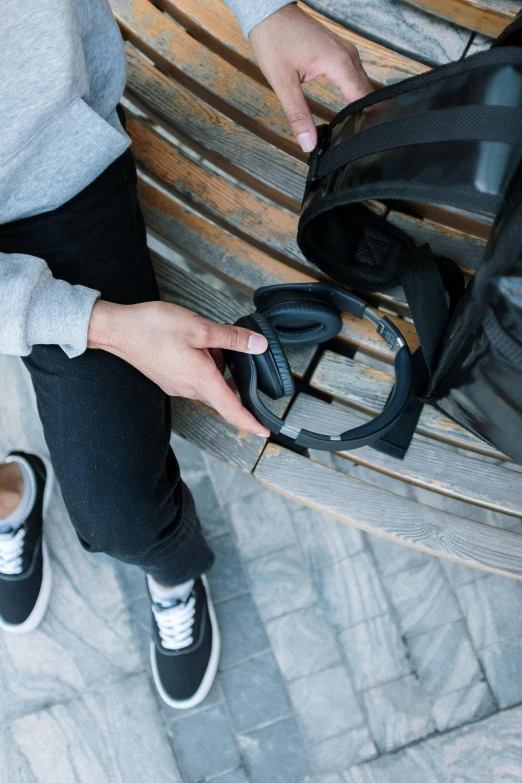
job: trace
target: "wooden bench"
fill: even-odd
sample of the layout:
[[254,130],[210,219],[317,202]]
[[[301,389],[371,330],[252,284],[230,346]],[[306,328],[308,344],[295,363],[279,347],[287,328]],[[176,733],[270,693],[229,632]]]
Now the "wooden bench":
[[[190,308],[208,318],[228,323],[253,309],[251,295],[258,286],[280,282],[300,282],[321,279],[321,273],[301,255],[296,243],[297,221],[306,172],[305,158],[292,136],[280,105],[258,68],[230,10],[217,0],[110,0],[127,44],[128,82],[125,103],[133,152],[139,168],[139,188],[158,280],[165,299]],[[172,403],[174,429],[180,435],[291,498],[371,532],[470,565],[522,578],[522,536],[518,533],[522,511],[522,473],[499,452],[429,407],[424,410],[411,449],[402,464],[368,448],[335,455],[312,453],[309,457],[234,429],[203,404],[175,398]],[[286,409],[291,420],[332,434],[359,423],[383,406],[392,382],[391,356],[370,325],[345,314],[341,335],[326,347],[292,350],[289,358],[298,383],[295,398],[270,404],[281,414]],[[434,249],[456,259],[469,276],[477,269],[490,227],[474,217],[413,204],[407,214],[379,203],[370,205],[418,241],[429,241]],[[429,65],[306,9],[311,15],[356,44],[372,81],[379,86],[428,70]],[[455,11],[457,23],[493,34],[483,20],[498,20],[499,0],[462,0],[438,4],[416,0],[417,5],[443,15]],[[371,296],[371,302],[398,323],[412,349],[419,343],[401,290]],[[318,122],[328,120],[344,103],[339,93],[322,79],[304,88]],[[461,41],[463,55],[473,36],[459,27],[452,40]],[[433,25],[444,36],[444,22]]]

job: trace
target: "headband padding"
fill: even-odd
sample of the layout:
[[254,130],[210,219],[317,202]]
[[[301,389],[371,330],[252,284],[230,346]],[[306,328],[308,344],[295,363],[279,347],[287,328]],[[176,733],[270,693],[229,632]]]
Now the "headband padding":
[[262,313],[283,345],[298,345],[317,344],[333,338],[338,334],[342,326],[342,320],[339,312],[333,305],[315,300],[302,299],[276,302],[263,308]]

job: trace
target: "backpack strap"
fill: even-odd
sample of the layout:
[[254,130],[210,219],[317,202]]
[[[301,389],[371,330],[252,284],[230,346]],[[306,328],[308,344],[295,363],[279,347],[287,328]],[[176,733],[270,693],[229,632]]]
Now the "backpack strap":
[[522,47],[522,11],[520,11],[515,18],[504,30],[493,43],[491,47],[510,46],[515,46]]

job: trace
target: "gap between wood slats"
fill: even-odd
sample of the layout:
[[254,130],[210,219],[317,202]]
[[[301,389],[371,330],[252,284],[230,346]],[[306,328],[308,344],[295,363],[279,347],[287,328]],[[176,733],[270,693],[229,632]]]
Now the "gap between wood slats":
[[273,444],[268,444],[260,458],[254,471],[254,476],[268,487],[296,501],[374,534],[437,556],[510,577],[522,578],[522,535],[473,521],[417,503],[347,476]]
[[497,37],[513,19],[520,8],[508,0],[405,0],[410,4],[455,24],[491,37]]

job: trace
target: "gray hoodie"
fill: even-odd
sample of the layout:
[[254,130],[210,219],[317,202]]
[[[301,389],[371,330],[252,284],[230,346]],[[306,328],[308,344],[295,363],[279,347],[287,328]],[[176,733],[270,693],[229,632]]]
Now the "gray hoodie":
[[[80,192],[129,146],[130,140],[121,127],[115,110],[125,85],[125,57],[121,37],[107,0],[2,0],[0,34],[0,224],[55,209]],[[27,355],[34,344],[59,344],[71,358],[86,350],[88,325],[92,308],[100,292],[54,279],[44,260],[29,255],[0,253],[0,353]],[[226,0],[238,19],[246,36],[257,23],[287,4],[290,0]]]

